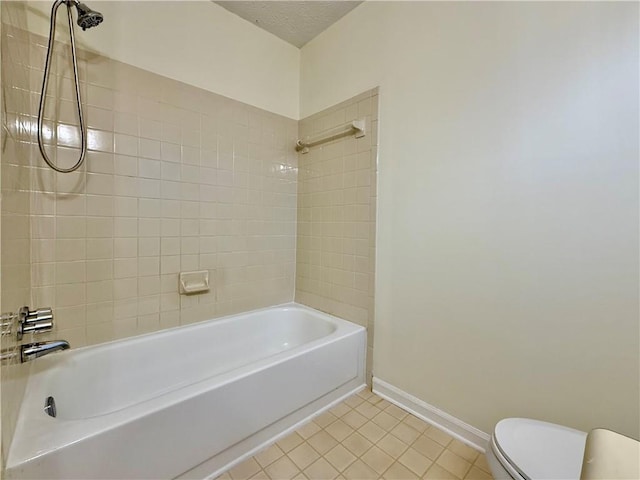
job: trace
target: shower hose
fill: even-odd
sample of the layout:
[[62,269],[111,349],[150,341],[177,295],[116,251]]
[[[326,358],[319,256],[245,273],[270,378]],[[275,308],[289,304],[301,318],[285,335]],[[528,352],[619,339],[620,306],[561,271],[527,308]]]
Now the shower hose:
[[[86,127],[84,123],[78,74],[74,33],[73,20],[70,2],[63,0],[57,0],[53,5],[51,14],[50,29],[47,54],[45,65],[41,96],[39,106],[37,128],[37,136],[39,149],[47,165],[57,172],[62,173],[69,173],[78,169],[82,164],[85,158],[87,146],[86,135]],[[81,149],[79,157],[76,163],[70,168],[62,168],[56,165],[48,156],[45,150],[43,135],[43,121],[46,95],[50,72],[51,60],[53,52],[56,23],[56,16],[58,8],[62,3],[66,3],[69,27],[71,52],[73,68],[75,91],[80,134],[81,138]]]

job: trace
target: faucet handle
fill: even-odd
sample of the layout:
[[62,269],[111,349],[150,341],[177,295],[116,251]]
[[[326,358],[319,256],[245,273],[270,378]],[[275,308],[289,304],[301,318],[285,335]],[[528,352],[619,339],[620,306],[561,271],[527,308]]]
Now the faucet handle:
[[19,311],[20,323],[31,323],[41,321],[53,321],[53,315],[52,308],[49,307],[36,309],[37,310],[30,311],[28,306],[23,306]]
[[53,329],[53,313],[51,307],[41,308],[31,311],[30,311],[28,306],[24,306],[19,310],[18,315],[19,318],[17,332],[17,339],[22,340],[23,335],[26,333],[38,333],[50,331]]
[[20,325],[18,329],[19,335],[23,335],[27,333],[41,333],[51,331],[53,328],[53,324],[52,320],[43,320],[41,321],[35,321],[26,323]]
[[27,323],[43,321],[53,321],[53,315],[52,308],[48,307],[46,308],[40,308],[34,311],[28,311],[28,313],[25,320]]

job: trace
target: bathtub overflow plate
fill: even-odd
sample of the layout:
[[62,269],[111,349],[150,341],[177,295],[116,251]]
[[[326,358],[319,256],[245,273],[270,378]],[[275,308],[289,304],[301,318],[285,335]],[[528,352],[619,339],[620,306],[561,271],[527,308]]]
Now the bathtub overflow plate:
[[56,409],[56,407],[54,397],[50,396],[46,398],[44,410],[46,414],[50,416],[55,418],[57,414]]

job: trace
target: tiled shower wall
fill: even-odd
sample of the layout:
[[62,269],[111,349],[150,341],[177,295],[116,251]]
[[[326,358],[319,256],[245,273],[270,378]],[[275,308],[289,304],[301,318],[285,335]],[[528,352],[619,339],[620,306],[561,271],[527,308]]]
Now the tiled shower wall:
[[[10,34],[18,49],[30,53],[30,60],[15,66],[29,76],[31,136],[22,138],[31,154],[31,181],[20,186],[31,193],[31,216],[33,305],[55,307],[57,327],[56,337],[68,340],[74,348],[293,300],[294,283],[296,219],[296,155],[293,149],[298,122],[95,54],[80,51],[80,72],[88,131],[89,150],[85,166],[71,174],[57,174],[43,164],[35,142],[35,124],[46,49],[46,38],[12,29]],[[46,149],[59,165],[68,167],[77,159],[79,143],[69,57],[59,44],[50,85],[45,133],[51,146]],[[211,292],[190,296],[178,295],[179,271],[209,270]]]
[[374,324],[374,294],[378,117],[378,89],[376,88],[304,119],[300,121],[299,133],[302,138],[323,133],[357,119],[366,120],[366,136],[359,138],[347,136],[310,148],[309,153],[298,155],[298,233],[297,242],[296,301],[365,326],[368,330],[367,379],[371,379],[371,370]]
[[[29,184],[30,171],[26,161],[29,157],[29,146],[19,140],[27,134],[30,127],[29,115],[30,96],[28,92],[29,80],[28,72],[20,66],[20,62],[28,61],[29,52],[19,48],[16,42],[10,41],[9,30],[5,23],[26,26],[26,19],[22,6],[13,2],[2,2],[0,9],[2,20],[1,32],[2,78],[2,141],[0,170],[1,180],[1,216],[0,279],[1,291],[0,298],[1,312],[14,311],[21,306],[29,303],[31,291],[30,286],[30,192],[23,186]],[[27,369],[16,359],[0,368],[1,386],[2,459],[5,459],[15,424],[27,377]],[[16,336],[1,336],[0,347],[3,351],[16,352]]]

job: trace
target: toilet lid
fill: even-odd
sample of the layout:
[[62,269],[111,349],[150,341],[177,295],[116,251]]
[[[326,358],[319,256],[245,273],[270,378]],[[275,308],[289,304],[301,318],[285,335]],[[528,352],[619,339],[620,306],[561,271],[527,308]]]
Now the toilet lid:
[[580,479],[581,470],[586,438],[586,433],[562,426],[545,422],[521,418],[511,418],[502,420],[496,425],[494,433],[494,440],[502,455],[509,462],[511,467],[518,471],[523,477],[529,480],[563,480]]

